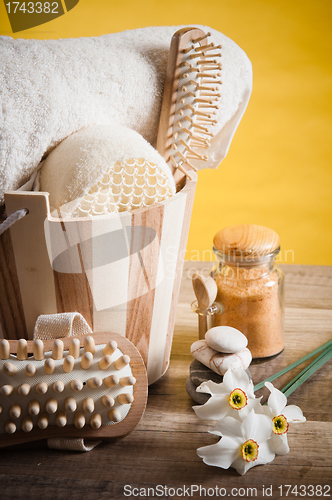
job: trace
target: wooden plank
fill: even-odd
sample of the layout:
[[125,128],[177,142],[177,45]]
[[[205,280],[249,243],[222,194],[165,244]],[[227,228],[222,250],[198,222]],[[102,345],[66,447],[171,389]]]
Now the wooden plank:
[[[86,273],[86,269],[91,269],[92,254],[91,241],[91,228],[92,224],[91,220],[86,220],[78,222],[74,220],[63,221],[53,218],[49,222],[49,227],[51,244],[53,251],[59,246],[65,242],[63,250],[60,254],[55,256],[55,264],[53,268],[57,313],[76,311],[81,313],[91,328],[94,329],[93,320],[93,300],[92,293]],[[85,245],[84,255],[82,255],[81,242]]]
[[[135,298],[127,302],[127,314],[126,337],[134,343],[139,350],[145,363],[147,364],[155,293],[159,263],[160,242],[162,230],[164,207],[161,205],[157,205],[148,209],[132,213],[132,235],[130,243],[130,255],[131,255],[129,272],[128,285],[130,292],[130,296]],[[144,231],[144,228],[155,230],[155,238],[150,242],[151,235],[150,231]]]
[[[332,266],[309,266],[288,264],[284,264],[279,267],[286,273],[285,288],[285,296],[286,306],[312,309],[316,308],[321,309],[332,309]],[[194,261],[186,261],[184,267],[181,292],[181,296],[184,300],[193,297],[191,281],[192,273],[196,271],[208,274],[211,269],[217,262],[203,262],[192,260]]]
[[61,273],[54,271],[54,278],[56,294],[57,309],[57,313],[69,312],[76,311],[81,313],[91,328],[93,328],[93,300],[90,287],[85,273]]
[[[208,433],[214,423],[198,419],[192,409],[193,402],[186,392],[185,385],[191,361],[190,344],[198,338],[196,315],[189,309],[192,295],[190,278],[183,277],[177,313],[170,367],[164,377],[149,388],[149,399],[145,414],[136,429],[126,437],[113,443],[104,443],[89,453],[83,454],[47,449],[44,442],[33,443],[2,449],[0,456],[0,469],[1,499],[82,498],[92,500],[102,498],[124,498],[124,485],[141,488],[155,487],[159,484],[178,487],[182,485],[200,485],[204,487],[257,488],[257,498],[262,498],[262,487],[273,485],[272,499],[293,498],[280,495],[279,485],[331,485],[332,433],[331,389],[332,383],[331,361],[325,365],[290,396],[289,403],[300,406],[308,421],[304,423],[291,425],[288,437],[290,452],[285,456],[278,456],[272,463],[251,469],[245,476],[239,476],[233,469],[225,470],[205,465],[195,452],[198,447],[214,443],[219,439]],[[331,325],[332,295],[332,286],[318,285],[317,297],[326,297],[321,306],[318,300],[313,306],[300,290],[296,301],[289,300],[286,310],[286,347],[281,355],[259,364],[252,364],[250,368],[254,381],[259,381],[331,338]],[[311,283],[318,283],[321,270],[313,266],[299,266],[306,280]],[[294,289],[300,289],[304,284],[295,282],[300,274],[291,266],[290,281],[294,278]],[[296,370],[274,384],[278,387],[295,374]],[[185,271],[192,267],[192,263],[185,263]],[[197,492],[192,498],[200,498]],[[289,273],[285,267],[286,279]],[[207,264],[200,263],[202,269]]]
[[[332,338],[332,310],[305,309],[299,308],[289,308],[287,307],[285,311],[285,340],[287,343],[287,351],[291,350],[292,357],[298,353],[298,358],[318,347]],[[174,335],[173,348],[173,354],[185,354],[190,352],[190,346],[194,341],[198,340],[198,327],[197,316],[191,309],[189,304],[179,304],[177,311],[176,324]]]
[[[30,477],[31,465],[31,450],[26,448],[21,451],[20,470],[13,464],[8,463],[9,453],[4,450],[7,460],[1,460],[2,480],[2,496],[13,490],[13,483],[5,479],[16,477],[15,486],[16,498],[23,498],[23,490],[16,489],[18,484],[25,484],[24,493],[34,492],[35,498],[41,498],[43,488],[48,488],[51,484],[61,486],[64,495],[69,498],[73,481],[77,489],[75,499],[88,487],[92,487],[83,498],[98,498],[90,495],[101,492],[94,484],[101,481],[103,485],[102,491],[113,492],[115,498],[122,498],[124,484],[129,484],[133,487],[150,487],[159,484],[178,487],[193,484],[208,487],[251,487],[262,493],[262,485],[274,485],[273,498],[281,498],[277,486],[288,484],[314,484],[331,484],[330,468],[331,450],[331,424],[309,422],[305,424],[297,424],[295,431],[291,431],[289,439],[290,451],[288,455],[276,457],[273,462],[262,467],[255,467],[244,476],[240,476],[232,469],[225,470],[205,465],[196,453],[197,447],[213,444],[218,438],[205,432],[165,432],[160,436],[154,431],[135,431],[121,441],[105,444],[86,455],[68,454],[68,452],[39,449],[33,450],[34,460],[38,465],[38,482]],[[310,426],[310,432],[303,432],[303,425]],[[51,463],[52,467],[51,483],[49,478]],[[317,436],[321,436],[321,441],[317,442]],[[52,498],[47,489],[48,498]],[[75,462],[81,465],[75,467]],[[89,470],[88,477],[85,470]]]
[[40,314],[50,314],[56,312],[56,303],[53,273],[46,245],[44,224],[49,215],[49,208],[48,193],[36,192],[13,191],[5,194],[6,208],[9,216],[21,208],[26,208],[30,211],[26,216],[18,221],[10,228],[11,238],[13,246],[20,291],[23,307],[28,338],[32,338],[36,320]]
[[18,279],[10,232],[8,230],[0,236],[0,318],[1,331],[4,337],[14,339],[23,338],[27,338],[27,333]]
[[281,265],[280,267],[285,271],[287,276],[285,293],[286,295],[286,305],[290,307],[328,309],[332,309],[332,266],[312,266],[290,265]]
[[190,224],[192,209],[194,201],[195,191],[197,180],[196,173],[192,180],[188,181],[184,189],[187,194],[185,213],[183,224],[178,256],[176,266],[176,275],[173,290],[172,301],[169,318],[167,338],[167,343],[165,351],[164,366],[164,371],[166,370],[169,362],[169,354],[171,350],[176,313],[176,306],[178,302],[180,291],[180,285],[183,272],[184,258],[184,248],[185,248],[188,236]]

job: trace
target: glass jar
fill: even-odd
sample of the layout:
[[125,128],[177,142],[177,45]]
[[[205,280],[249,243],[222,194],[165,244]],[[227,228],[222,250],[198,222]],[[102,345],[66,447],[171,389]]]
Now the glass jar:
[[264,226],[248,225],[228,227],[222,230],[215,236],[213,249],[218,262],[211,273],[216,282],[218,290],[216,301],[222,305],[222,314],[215,314],[215,326],[224,325],[234,327],[243,333],[248,339],[248,346],[254,358],[263,358],[275,355],[281,352],[284,347],[284,276],[282,271],[277,267],[275,259],[280,250],[278,234]]

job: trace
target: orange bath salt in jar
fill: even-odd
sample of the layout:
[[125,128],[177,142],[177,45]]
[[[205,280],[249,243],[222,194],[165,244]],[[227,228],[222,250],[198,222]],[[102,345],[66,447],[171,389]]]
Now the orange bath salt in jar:
[[223,313],[215,315],[215,326],[231,326],[241,331],[248,339],[248,346],[254,358],[263,358],[275,355],[281,352],[284,346],[284,274],[276,265],[275,259],[280,250],[280,243],[278,234],[272,230],[263,226],[253,225],[237,225],[222,229],[214,236],[213,247],[218,262],[211,273],[217,284],[218,291],[216,301],[222,305]]

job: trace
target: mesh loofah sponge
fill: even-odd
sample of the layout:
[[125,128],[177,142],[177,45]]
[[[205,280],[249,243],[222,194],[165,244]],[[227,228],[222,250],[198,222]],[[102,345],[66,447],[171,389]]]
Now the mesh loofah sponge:
[[172,187],[168,181],[167,177],[160,167],[142,158],[138,159],[133,159],[117,162],[110,170],[106,172],[101,180],[89,189],[88,193],[82,198],[73,215],[83,217],[89,215],[100,215],[111,212],[120,212],[132,210],[154,204],[164,200],[173,194]]
[[40,176],[40,190],[50,192],[50,203],[52,208],[61,210],[62,215],[82,217],[132,210],[160,202],[175,194],[175,185],[170,169],[164,160],[155,149],[136,132],[123,126],[109,126],[93,125],[79,131],[68,137],[48,155],[42,166]]

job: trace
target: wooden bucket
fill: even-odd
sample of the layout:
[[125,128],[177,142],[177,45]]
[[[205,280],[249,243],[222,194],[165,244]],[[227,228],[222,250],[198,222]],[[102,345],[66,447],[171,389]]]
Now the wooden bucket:
[[42,314],[78,311],[84,316],[94,332],[113,331],[131,340],[139,350],[146,365],[150,384],[158,380],[166,372],[169,362],[176,310],[197,177],[190,181],[174,196],[161,203],[131,212],[125,212],[111,216],[102,216],[91,219],[62,219],[51,217],[47,192],[12,191],[5,194],[7,216],[22,208],[27,208],[30,212],[0,236],[0,338],[16,339],[21,338],[32,339],[36,318]]

